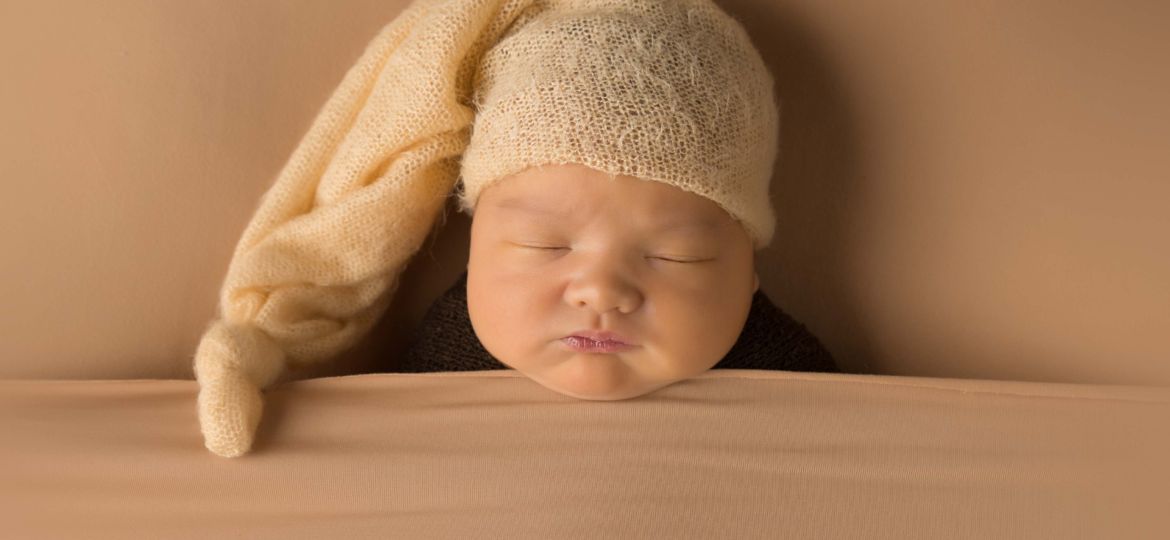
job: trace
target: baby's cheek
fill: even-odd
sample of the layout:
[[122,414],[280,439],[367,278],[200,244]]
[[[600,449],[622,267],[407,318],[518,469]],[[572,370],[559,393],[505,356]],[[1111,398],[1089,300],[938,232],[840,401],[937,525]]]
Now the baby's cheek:
[[663,327],[668,332],[663,346],[667,361],[663,363],[671,369],[671,375],[680,378],[690,377],[707,370],[719,361],[731,347],[738,335],[738,331],[732,330],[736,317],[725,313],[717,313],[694,305],[686,310],[676,310],[673,316],[667,321],[663,321]]
[[542,329],[535,327],[527,311],[523,299],[503,289],[479,291],[475,295],[469,288],[468,309],[473,328],[482,345],[496,359],[515,369],[519,369],[532,363],[533,351],[536,342],[542,335]]

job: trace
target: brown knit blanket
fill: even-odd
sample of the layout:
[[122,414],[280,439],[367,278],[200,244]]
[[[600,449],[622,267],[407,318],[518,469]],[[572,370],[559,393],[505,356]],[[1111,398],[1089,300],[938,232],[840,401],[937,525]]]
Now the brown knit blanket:
[[[840,372],[830,354],[804,326],[772,304],[761,289],[754,294],[748,318],[739,338],[727,354],[711,369],[748,369],[829,372]],[[474,334],[466,303],[466,271],[446,292],[432,304],[418,328],[413,334],[412,341],[403,360],[393,372],[405,373],[512,369],[491,356]]]

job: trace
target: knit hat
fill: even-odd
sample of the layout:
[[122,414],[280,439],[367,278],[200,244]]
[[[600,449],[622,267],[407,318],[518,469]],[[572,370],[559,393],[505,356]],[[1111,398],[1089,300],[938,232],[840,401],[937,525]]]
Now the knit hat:
[[199,384],[198,415],[206,447],[219,456],[236,457],[249,451],[263,408],[262,392],[290,366],[326,361],[356,344],[381,318],[398,288],[400,274],[431,231],[456,187],[460,209],[471,214],[484,187],[530,166],[577,162],[604,172],[666,183],[716,202],[744,227],[757,250],[769,245],[775,222],[769,199],[769,184],[778,146],[778,112],[770,74],[742,26],[710,0],[415,0],[376,35],[322,108],[272,185],[263,195],[234,252],[219,298],[219,317],[209,323],[194,356],[194,373]]

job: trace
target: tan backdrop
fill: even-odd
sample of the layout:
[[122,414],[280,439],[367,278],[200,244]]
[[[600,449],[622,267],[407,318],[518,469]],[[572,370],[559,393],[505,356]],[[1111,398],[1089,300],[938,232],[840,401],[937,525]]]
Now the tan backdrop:
[[[759,264],[764,291],[823,339],[846,372],[1063,382],[1170,385],[1170,136],[1170,42],[1162,37],[1170,2],[945,1],[824,2],[816,0],[723,0],[719,3],[744,23],[774,71],[782,101],[782,147],[772,188],[779,232]],[[189,362],[204,326],[214,315],[218,288],[237,240],[256,205],[330,93],[367,43],[406,3],[402,0],[273,0],[189,2],[174,0],[0,0],[0,119],[0,215],[3,378],[193,378]],[[336,361],[287,378],[380,371],[389,366],[427,305],[461,272],[466,260],[468,219],[453,212],[446,229],[418,255],[389,314],[365,342]]]

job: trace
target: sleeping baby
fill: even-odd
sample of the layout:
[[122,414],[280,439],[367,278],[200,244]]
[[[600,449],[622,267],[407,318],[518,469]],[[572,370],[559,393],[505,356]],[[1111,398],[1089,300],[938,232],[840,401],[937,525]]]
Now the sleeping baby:
[[768,193],[779,141],[779,111],[771,75],[742,25],[710,0],[416,0],[379,31],[326,103],[258,206],[238,243],[220,293],[219,316],[208,325],[194,355],[193,370],[199,384],[198,413],[205,446],[218,456],[235,457],[248,452],[262,414],[264,390],[298,367],[327,361],[358,343],[385,314],[405,268],[441,217],[452,192],[473,221],[468,271],[434,306],[401,368],[405,371],[512,368],[553,391],[588,400],[619,400],[640,396],[715,368],[836,371],[831,358],[809,332],[766,300],[754,269],[754,253],[770,245],[776,222]]
[[828,352],[804,327],[776,308],[759,289],[751,239],[733,218],[711,201],[666,184],[620,175],[614,178],[578,163],[533,167],[499,182],[481,194],[472,222],[468,270],[428,311],[398,372],[466,371],[513,368],[552,390],[581,399],[614,400],[635,397],[714,368],[838,371]]

